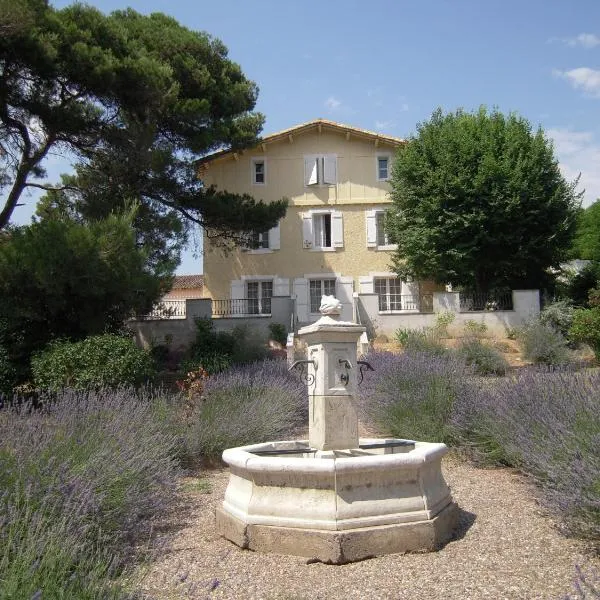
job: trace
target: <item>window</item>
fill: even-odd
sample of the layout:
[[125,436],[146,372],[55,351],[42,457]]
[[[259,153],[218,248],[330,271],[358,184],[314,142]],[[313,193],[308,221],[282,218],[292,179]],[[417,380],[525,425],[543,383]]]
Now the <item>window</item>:
[[394,244],[395,242],[392,234],[387,231],[385,226],[386,220],[386,213],[383,211],[378,211],[376,214],[376,224],[377,246],[388,246]]
[[367,247],[371,247],[384,250],[392,250],[396,243],[394,236],[386,229],[387,213],[384,209],[375,209],[366,212],[367,240]]
[[305,186],[330,185],[335,185],[337,182],[337,157],[334,155],[311,155],[305,157]]
[[314,248],[332,248],[331,227],[331,216],[330,212],[325,214],[317,214],[313,216],[314,246]]
[[343,222],[343,216],[341,211],[331,210],[314,210],[303,214],[303,248],[324,251],[335,251],[335,249],[344,247]]
[[321,299],[323,295],[335,295],[336,279],[311,279],[309,282],[309,288],[310,310],[311,313],[318,313],[321,303]]
[[271,299],[273,295],[273,284],[272,280],[267,281],[246,281],[247,314],[271,314]]
[[269,230],[266,231],[260,233],[256,232],[251,235],[252,248],[257,249],[269,249]]
[[256,185],[266,185],[266,164],[264,159],[252,159],[252,183]]
[[400,279],[391,277],[381,278],[374,278],[374,292],[378,295],[379,305],[379,312],[385,312],[402,310],[402,282]]
[[390,159],[389,155],[377,155],[377,161],[376,165],[377,169],[377,180],[381,181],[385,181],[389,180],[389,175]]

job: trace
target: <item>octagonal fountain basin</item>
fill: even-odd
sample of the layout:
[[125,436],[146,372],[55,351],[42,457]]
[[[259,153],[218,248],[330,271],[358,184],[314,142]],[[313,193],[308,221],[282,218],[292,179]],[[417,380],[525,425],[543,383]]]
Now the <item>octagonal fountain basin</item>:
[[444,444],[395,439],[366,439],[360,439],[358,448],[345,450],[317,450],[310,447],[308,441],[278,441],[227,449],[222,457],[230,467],[230,478],[222,507],[217,510],[217,528],[219,533],[242,548],[301,556],[332,564],[340,564],[391,553],[433,550],[449,540],[456,525],[457,510],[441,471],[441,460],[448,450]]

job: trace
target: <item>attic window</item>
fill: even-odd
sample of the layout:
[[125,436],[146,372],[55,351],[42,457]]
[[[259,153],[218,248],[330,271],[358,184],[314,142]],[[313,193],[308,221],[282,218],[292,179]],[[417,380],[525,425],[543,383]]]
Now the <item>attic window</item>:
[[337,157],[334,155],[310,155],[305,157],[305,186],[326,185],[335,185],[337,182]]
[[377,155],[377,181],[385,181],[389,180],[390,172],[389,174],[390,159],[389,155]]

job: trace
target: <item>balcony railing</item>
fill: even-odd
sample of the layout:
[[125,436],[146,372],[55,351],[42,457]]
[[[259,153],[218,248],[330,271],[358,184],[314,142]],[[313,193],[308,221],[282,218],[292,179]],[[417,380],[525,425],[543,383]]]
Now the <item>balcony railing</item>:
[[407,311],[426,313],[433,313],[433,294],[415,295],[387,294],[379,294],[379,313],[385,313]]
[[513,301],[512,292],[498,294],[466,293],[460,292],[459,296],[460,300],[460,312],[496,311],[506,311],[513,310]]
[[271,298],[266,297],[264,298],[248,298],[238,299],[216,300],[212,300],[212,318],[238,317],[261,316],[271,316]]
[[151,312],[144,316],[144,319],[148,320],[171,319],[186,319],[186,300],[162,300],[154,306]]

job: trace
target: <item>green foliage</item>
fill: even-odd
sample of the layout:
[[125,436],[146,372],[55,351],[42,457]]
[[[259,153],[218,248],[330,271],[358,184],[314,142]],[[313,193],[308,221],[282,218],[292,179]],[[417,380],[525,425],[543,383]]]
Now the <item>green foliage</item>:
[[136,347],[132,340],[111,334],[106,334],[87,338],[79,342],[59,341],[52,342],[47,349],[32,358],[32,369],[35,385],[40,388],[57,391],[65,387],[81,389],[141,384],[154,374],[154,361],[148,353]]
[[282,324],[278,323],[269,323],[269,330],[271,338],[272,339],[280,344],[285,348],[287,341],[287,331],[286,327]]
[[10,361],[8,351],[0,344],[0,397],[3,393],[7,394],[10,393],[15,383],[16,375],[14,367]]
[[252,330],[246,326],[235,327],[231,332],[215,331],[212,319],[196,319],[197,334],[195,340],[189,349],[183,365],[185,371],[192,371],[200,366],[210,374],[218,373],[235,364],[245,364],[266,358],[267,350],[265,344],[266,340],[254,334]]
[[409,328],[396,330],[395,335],[396,340],[406,352],[423,352],[435,355],[442,355],[446,353],[445,347],[441,344],[439,330],[435,328],[427,327],[420,329],[411,329]]
[[458,111],[444,115],[438,108],[429,121],[417,125],[417,134],[397,150],[391,182],[394,208],[391,212],[390,225],[399,245],[393,259],[395,270],[403,277],[409,276],[462,286],[484,292],[496,287],[541,287],[547,278],[546,269],[559,264],[570,244],[574,231],[579,196],[575,192],[575,183],[568,184],[561,175],[551,144],[540,129],[534,133],[526,120],[514,114],[506,116],[495,110],[489,113],[483,108],[474,113]]
[[561,277],[562,280],[557,287],[559,295],[571,301],[574,306],[581,307],[589,307],[589,292],[600,285],[600,263],[593,262],[586,265],[580,270],[576,272],[568,271]]
[[474,338],[478,338],[485,337],[487,332],[488,328],[486,324],[482,322],[478,322],[474,320],[467,320],[464,324],[464,332],[467,337]]
[[456,315],[453,311],[443,311],[436,314],[435,323],[435,327],[440,337],[448,337],[448,326],[454,322]]
[[[205,33],[191,31],[164,14],[141,15],[130,8],[107,15],[86,4],[74,4],[59,10],[39,0],[19,0],[30,26],[13,28],[11,35],[0,36],[0,121],[4,132],[0,171],[6,172],[10,189],[0,217],[0,229],[5,227],[19,198],[30,180],[45,176],[39,164],[57,144],[80,157],[76,175],[65,180],[70,189],[51,194],[41,211],[46,215],[54,210],[87,220],[104,217],[133,200],[142,205],[135,222],[140,243],[148,249],[148,261],[156,273],[172,270],[186,236],[182,217],[209,229],[211,234],[234,238],[247,231],[269,229],[285,214],[286,203],[283,199],[268,205],[250,198],[212,189],[198,180],[196,160],[217,148],[243,148],[255,143],[265,118],[254,112],[258,89],[227,56],[227,50],[221,42]],[[28,127],[31,122],[38,123],[34,137]]]
[[573,317],[574,309],[569,300],[560,300],[551,303],[544,307],[540,314],[540,321],[544,324],[552,328],[559,333],[566,339],[568,339]]
[[70,221],[46,221],[15,229],[0,240],[0,343],[7,349],[21,381],[28,376],[29,360],[32,353],[42,350],[52,339],[62,338],[77,340],[92,335],[122,330],[124,321],[135,312],[146,313],[161,293],[161,281],[147,272],[144,265],[145,257],[137,246],[131,226],[131,215],[119,216],[113,215],[106,219],[85,225]]
[[572,257],[596,262],[600,262],[600,200],[597,200],[586,208],[580,211],[577,221],[577,230],[573,242]]
[[573,312],[572,323],[569,333],[572,340],[586,343],[593,349],[596,359],[600,359],[600,307],[597,306],[589,309],[578,309]]
[[475,372],[481,375],[505,375],[509,366],[506,360],[499,351],[492,347],[486,345],[476,338],[468,338],[462,340],[457,351],[460,357],[469,365],[473,366]]
[[531,321],[517,331],[517,339],[522,351],[524,358],[531,361],[535,364],[543,364],[549,366],[555,366],[567,364],[571,359],[567,341],[563,336],[552,327],[543,323],[538,319]]

